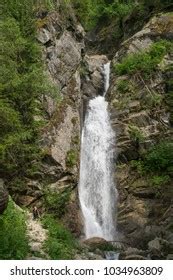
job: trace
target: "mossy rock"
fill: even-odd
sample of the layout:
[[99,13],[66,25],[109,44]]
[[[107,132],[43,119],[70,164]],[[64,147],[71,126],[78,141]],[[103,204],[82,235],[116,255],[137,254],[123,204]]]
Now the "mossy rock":
[[2,179],[0,179],[0,214],[2,214],[7,207],[8,201],[8,191],[5,189],[4,184]]

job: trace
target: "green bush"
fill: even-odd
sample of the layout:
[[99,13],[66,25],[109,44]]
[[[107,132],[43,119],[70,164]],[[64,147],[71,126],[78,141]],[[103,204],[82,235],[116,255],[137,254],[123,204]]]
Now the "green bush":
[[147,154],[144,160],[144,163],[146,170],[154,172],[156,171],[161,172],[169,171],[170,167],[172,167],[173,165],[173,143],[165,142],[163,142],[153,147]]
[[16,259],[20,260],[25,259],[29,251],[28,240],[26,236],[26,231],[25,216],[23,212],[22,212],[14,206],[13,202],[10,199],[10,201],[7,208],[3,214],[4,215],[0,215],[0,259],[8,260],[11,259]]
[[114,70],[118,75],[131,74],[129,75],[136,74],[141,74],[144,78],[149,76],[151,73],[157,69],[158,65],[166,54],[172,49],[173,45],[173,44],[168,41],[164,40],[151,44],[153,45],[146,51],[128,55],[127,57],[123,58],[122,62],[115,65],[114,66]]
[[131,12],[134,6],[134,4],[132,0],[127,1],[119,0],[110,1],[108,0],[82,0],[84,1],[76,0],[71,0],[72,3],[76,11],[76,13],[82,23],[87,30],[89,30],[95,27],[101,19],[106,19],[104,18],[110,19],[114,18],[121,19],[127,15]]
[[[43,109],[38,101],[42,94],[46,94],[50,93],[58,96],[59,92],[51,85],[45,77],[43,63],[41,57],[41,50],[35,38],[36,33],[35,26],[35,16],[34,11],[35,5],[35,1],[23,0],[19,1],[5,0],[2,6],[3,13],[0,22],[0,34],[1,38],[0,45],[0,73],[0,116],[1,120],[0,129],[0,175],[10,178],[22,174],[23,177],[30,174],[35,168],[36,164],[40,159],[40,152],[38,143],[39,137],[40,122],[35,120],[35,115],[41,115]],[[32,166],[34,163],[34,169]]]
[[[123,21],[126,16],[130,16],[134,11],[136,16],[136,21],[143,21],[143,23],[152,11],[160,11],[165,8],[172,4],[172,0],[143,0],[137,1],[137,3],[133,0],[89,0],[69,0],[73,5],[76,11],[76,14],[83,25],[85,29],[89,30],[95,27],[100,21],[109,20],[110,23],[113,19],[114,20],[119,23]],[[119,32],[122,32],[121,28],[119,28]]]
[[73,259],[75,252],[76,247],[77,249],[77,244],[72,235],[61,223],[54,219],[54,217],[50,215],[46,215],[43,219],[42,221],[45,228],[48,229],[48,238],[45,242],[45,249],[50,257],[54,260],[58,260]]
[[57,192],[49,190],[45,191],[44,202],[45,202],[45,206],[49,212],[53,213],[59,218],[61,218],[64,213],[65,213],[67,204],[68,204],[70,197],[71,192],[71,188],[67,187],[69,188],[64,188],[66,189],[62,191],[57,193]]
[[168,175],[164,175],[160,176],[153,176],[150,180],[151,186],[153,186],[158,187],[163,185],[169,182],[170,178]]
[[140,160],[137,160],[131,161],[131,167],[136,169],[140,175],[148,175],[153,182],[156,186],[158,181],[158,184],[165,180],[166,181],[169,177],[173,175],[173,143],[171,142],[162,142],[152,147],[144,154],[142,156]]

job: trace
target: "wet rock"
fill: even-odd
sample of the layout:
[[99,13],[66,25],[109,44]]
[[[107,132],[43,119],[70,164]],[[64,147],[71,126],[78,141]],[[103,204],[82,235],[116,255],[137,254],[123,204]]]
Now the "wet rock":
[[99,248],[103,246],[105,246],[109,244],[109,242],[102,238],[97,237],[94,237],[87,239],[82,242],[82,243],[86,245],[90,248],[95,249]]
[[103,64],[107,63],[108,61],[107,57],[104,55],[96,55],[92,56],[85,56],[84,63],[86,70],[87,68],[88,74],[83,81],[82,86],[82,90],[84,95],[88,97],[94,97],[98,95],[102,95],[104,90],[104,85],[103,68]]

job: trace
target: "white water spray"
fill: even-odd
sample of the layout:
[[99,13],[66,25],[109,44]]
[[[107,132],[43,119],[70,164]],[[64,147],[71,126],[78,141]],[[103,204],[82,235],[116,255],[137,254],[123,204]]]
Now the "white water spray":
[[89,101],[88,110],[86,115],[82,133],[81,156],[79,192],[79,196],[82,212],[84,217],[85,231],[85,238],[100,237],[110,241],[114,239],[116,233],[115,224],[115,207],[117,194],[116,191],[112,173],[113,166],[112,162],[113,156],[113,144],[115,136],[111,127],[109,115],[107,109],[108,105],[104,97],[109,87],[110,62],[103,67],[104,73],[104,96],[99,96]]

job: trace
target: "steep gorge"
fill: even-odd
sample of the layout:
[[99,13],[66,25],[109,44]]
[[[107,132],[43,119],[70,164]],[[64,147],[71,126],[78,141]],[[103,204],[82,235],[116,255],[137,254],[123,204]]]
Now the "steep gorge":
[[[132,61],[129,67],[130,71],[117,70],[116,65],[123,63],[124,58],[149,51],[153,44],[165,40],[172,43],[173,13],[163,13],[152,17],[146,25],[138,32],[123,42],[116,53],[111,49],[102,48],[104,54],[100,55],[101,46],[97,55],[97,48],[85,49],[86,32],[76,18],[75,13],[71,5],[65,6],[59,0],[56,11],[48,11],[42,8],[37,15],[37,39],[42,50],[43,58],[46,69],[46,74],[52,83],[59,89],[61,100],[57,102],[57,97],[43,94],[38,101],[45,113],[36,117],[47,122],[42,130],[40,144],[41,148],[44,153],[42,160],[40,172],[32,177],[27,178],[27,183],[23,191],[16,194],[15,190],[10,191],[17,204],[32,209],[33,205],[37,206],[41,214],[53,214],[72,232],[75,237],[80,238],[83,233],[83,223],[79,203],[77,186],[79,178],[80,138],[82,128],[89,100],[104,91],[104,79],[102,69],[103,64],[108,62],[107,56],[113,58],[111,64],[111,81],[109,90],[106,98],[109,104],[112,126],[116,133],[116,137],[115,178],[119,193],[118,212],[118,224],[121,258],[125,259],[172,258],[173,241],[172,222],[172,203],[173,191],[172,169],[156,172],[146,175],[142,164],[146,154],[163,140],[167,143],[172,143],[171,102],[167,103],[168,93],[172,92],[170,81],[172,77],[173,49],[165,47],[164,43],[158,47],[159,59],[155,62],[155,68],[147,69],[144,64],[144,69],[140,68]],[[103,258],[102,252],[98,251],[100,244],[94,245],[98,254],[92,255],[87,253],[83,255],[79,253],[75,258]],[[145,77],[145,70],[151,73]],[[171,154],[172,144],[168,147]],[[92,240],[89,246],[93,247]]]

